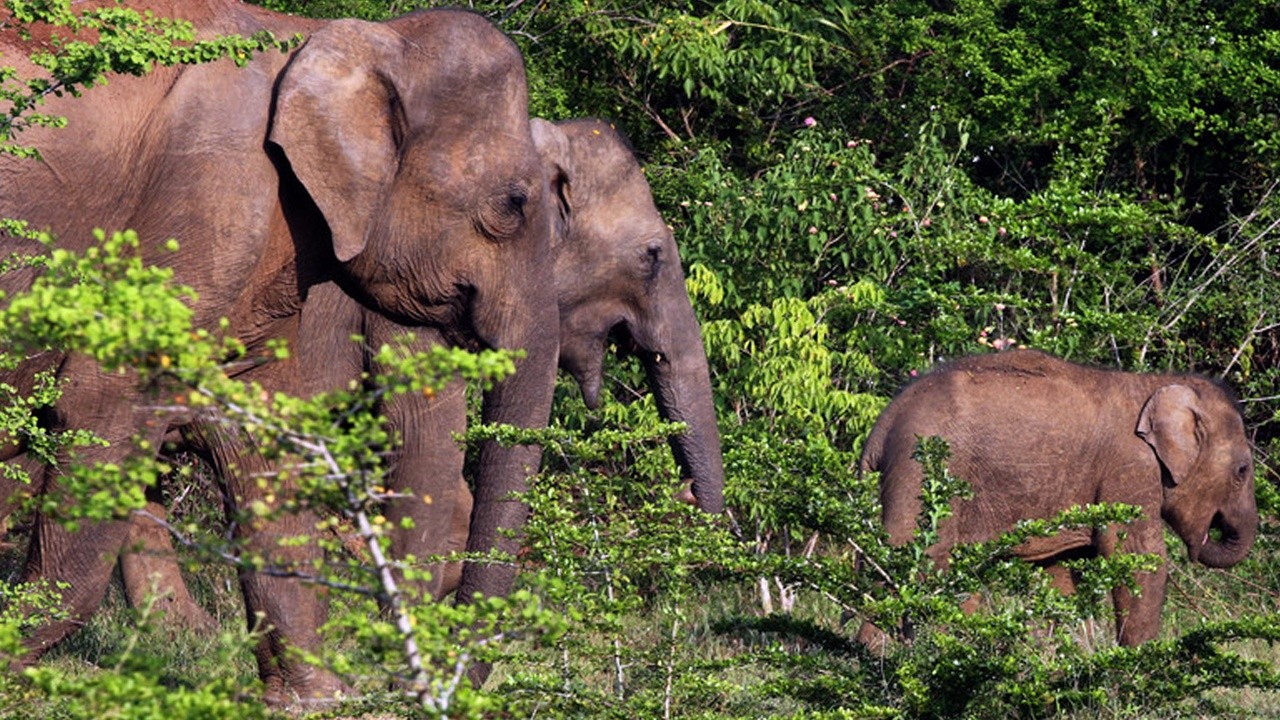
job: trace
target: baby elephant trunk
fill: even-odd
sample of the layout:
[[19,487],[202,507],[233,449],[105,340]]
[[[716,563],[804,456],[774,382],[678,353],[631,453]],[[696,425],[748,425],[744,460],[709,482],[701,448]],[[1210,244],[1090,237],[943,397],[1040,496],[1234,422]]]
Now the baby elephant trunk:
[[1204,565],[1213,568],[1228,568],[1234,566],[1246,557],[1255,540],[1258,528],[1259,520],[1255,507],[1251,512],[1243,512],[1231,517],[1219,511],[1212,521],[1210,535],[1201,547],[1196,559]]

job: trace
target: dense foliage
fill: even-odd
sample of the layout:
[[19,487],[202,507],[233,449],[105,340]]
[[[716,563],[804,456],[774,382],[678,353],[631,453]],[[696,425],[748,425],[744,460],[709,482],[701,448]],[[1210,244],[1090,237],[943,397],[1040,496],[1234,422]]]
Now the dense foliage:
[[[357,710],[417,716],[714,717],[925,717],[1267,715],[1276,709],[1278,633],[1277,466],[1280,451],[1280,9],[1269,0],[1064,2],[1001,0],[831,2],[565,0],[473,3],[514,38],[526,55],[534,113],[545,117],[608,116],[631,136],[663,213],[676,232],[712,366],[725,452],[730,516],[709,520],[670,501],[678,481],[651,398],[635,399],[641,372],[625,361],[610,368],[613,396],[591,413],[566,382],[546,444],[545,470],[534,485],[521,592],[508,601],[462,608],[408,601],[401,606],[421,650],[417,669],[403,646],[404,626],[375,610],[379,577],[335,544],[322,580],[334,586],[334,665],[369,694]],[[916,541],[890,550],[877,523],[875,480],[854,473],[861,444],[881,408],[903,383],[941,359],[1015,346],[1039,347],[1073,360],[1138,371],[1194,371],[1222,378],[1238,391],[1256,456],[1263,529],[1251,559],[1228,573],[1184,565],[1179,544],[1162,640],[1134,649],[1110,640],[1108,590],[1151,559],[1127,556],[1082,561],[1080,593],[1066,599],[1008,550],[1021,539],[1065,526],[1097,526],[1133,517],[1125,506],[1083,509],[957,553],[949,573],[938,573],[923,552],[964,482],[945,471],[946,447],[921,446],[930,481]],[[349,521],[376,519],[384,431],[361,394],[324,398],[314,407],[227,383],[216,364],[236,348],[189,344],[182,289],[130,261],[130,235],[112,237],[96,258],[53,254],[41,292],[79,293],[72,299],[11,299],[0,325],[6,351],[48,342],[94,352],[186,388],[197,401],[249,409],[239,420],[290,454],[319,439],[340,458],[352,485],[303,488]],[[252,673],[242,631],[209,641],[202,660],[188,658],[145,613],[136,628],[114,607],[63,651],[96,662],[99,674],[53,662],[3,683],[0,713],[17,717],[38,702],[54,717],[248,717],[266,712],[240,693]],[[241,627],[222,562],[253,563],[213,541],[207,506],[178,527],[192,544],[193,584],[231,627]],[[121,473],[83,472],[84,516],[126,512],[140,504],[139,478],[156,480],[176,462]],[[502,359],[413,358],[371,392],[421,391],[458,370],[480,379],[503,373]],[[428,3],[266,0],[274,10],[378,19]],[[12,649],[28,608],[47,607],[56,588],[6,589],[0,647]],[[851,640],[866,617],[913,639],[874,655]],[[15,123],[47,85],[16,85],[0,70],[0,96]],[[26,421],[31,403],[51,403],[55,387],[32,401],[1,387],[3,428]],[[454,668],[478,656],[500,661],[484,691],[457,682]],[[180,62],[271,47],[265,38],[188,54],[155,53]],[[207,476],[188,467],[167,482],[209,494]],[[136,294],[76,289],[84,278],[137,285]],[[16,22],[33,3],[9,1],[0,23]],[[173,318],[138,337],[138,315]],[[86,315],[41,316],[49,307],[84,307]],[[71,53],[47,63],[131,55]],[[386,677],[400,677],[412,693],[386,693]],[[962,612],[971,595],[986,600],[975,614]]]

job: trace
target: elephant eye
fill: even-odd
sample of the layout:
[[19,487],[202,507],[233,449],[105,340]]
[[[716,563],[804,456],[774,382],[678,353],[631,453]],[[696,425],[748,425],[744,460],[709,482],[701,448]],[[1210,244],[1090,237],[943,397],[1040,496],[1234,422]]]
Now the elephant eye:
[[646,250],[646,276],[645,280],[646,284],[652,283],[657,277],[661,268],[662,262],[662,248],[660,244],[655,243],[648,246]]
[[508,212],[523,217],[524,213],[524,208],[528,200],[527,194],[524,190],[514,189],[507,194],[507,208]]
[[1236,470],[1236,477],[1238,481],[1243,481],[1247,477],[1249,470],[1249,463],[1241,463]]
[[520,230],[525,220],[525,208],[529,200],[527,191],[520,187],[512,186],[493,198],[482,207],[478,224],[481,232],[492,240],[499,241],[515,236]]

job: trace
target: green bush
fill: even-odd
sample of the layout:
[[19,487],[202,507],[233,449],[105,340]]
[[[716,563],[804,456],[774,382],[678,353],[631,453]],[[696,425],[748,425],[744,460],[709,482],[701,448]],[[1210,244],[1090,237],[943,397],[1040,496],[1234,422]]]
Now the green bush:
[[[1128,1],[1119,4],[1020,2],[627,2],[478,3],[525,51],[535,115],[612,117],[633,139],[660,207],[677,234],[708,351],[725,452],[728,515],[709,519],[671,500],[680,482],[651,399],[632,400],[641,375],[631,361],[609,366],[616,391],[593,413],[563,384],[540,475],[533,482],[519,593],[465,608],[400,599],[390,615],[377,570],[326,541],[330,562],[312,578],[331,586],[334,643],[322,659],[367,694],[341,712],[421,717],[972,717],[1265,715],[1276,688],[1277,495],[1275,461],[1280,445],[1280,247],[1275,172],[1280,149],[1279,18],[1273,3]],[[1081,591],[1066,599],[1009,550],[1031,533],[1125,521],[1133,509],[1100,506],[1025,525],[990,543],[957,549],[942,573],[925,552],[963,482],[947,474],[944,447],[922,447],[930,487],[916,539],[891,549],[879,527],[876,479],[856,473],[859,449],[877,414],[899,387],[938,360],[1017,344],[1124,370],[1191,370],[1222,377],[1238,390],[1256,455],[1263,528],[1252,556],[1235,572],[1210,571],[1175,560],[1164,636],[1139,648],[1114,647],[1107,591],[1150,559],[1126,556],[1080,563]],[[368,390],[304,403],[227,381],[217,364],[236,347],[190,340],[184,291],[132,256],[131,235],[103,235],[103,248],[82,258],[53,252],[35,294],[6,300],[0,348],[72,347],[183,388],[193,401],[247,408],[235,418],[265,446],[296,454],[303,435],[341,455],[342,483],[303,474],[303,499],[373,523],[363,541],[373,549],[386,430],[372,411],[379,393],[419,391],[458,370],[480,379],[503,371],[505,360],[458,353],[397,357],[397,371]],[[197,652],[117,609],[95,619],[82,646],[0,685],[0,716],[21,717],[35,707],[52,717],[259,717],[245,632],[233,632]],[[274,47],[266,38],[186,52],[180,25],[112,35],[107,49],[67,48],[49,57],[67,91],[96,81],[98,73]],[[76,476],[82,501],[65,521],[127,513],[173,465],[148,463],[127,473],[85,467]],[[55,401],[57,385],[44,380],[33,389],[0,387],[0,424],[49,456],[90,436],[45,437],[32,412]],[[193,547],[183,558],[197,569],[256,562],[221,542],[216,526],[179,517],[174,526]],[[9,653],[32,614],[56,606],[46,589],[4,591],[0,647]],[[47,85],[26,85],[0,71],[8,117],[0,142],[20,142],[23,123],[58,121],[31,115]],[[410,3],[271,1],[272,9],[379,19]],[[851,640],[866,617],[894,638],[879,656]],[[475,658],[498,663],[489,686],[471,689],[458,671]],[[512,437],[509,430],[473,426],[471,437]],[[15,21],[43,4],[6,3]]]

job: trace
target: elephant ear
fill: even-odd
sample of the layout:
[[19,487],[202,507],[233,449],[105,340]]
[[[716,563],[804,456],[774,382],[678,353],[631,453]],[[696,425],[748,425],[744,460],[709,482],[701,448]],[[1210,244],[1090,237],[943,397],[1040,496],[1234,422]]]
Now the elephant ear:
[[1167,470],[1172,481],[1176,485],[1187,478],[1200,452],[1202,434],[1198,395],[1191,387],[1175,384],[1160,387],[1147,400],[1141,412],[1136,430],[1137,434],[1152,447],[1160,461]]
[[531,125],[533,140],[548,176],[552,196],[557,199],[557,223],[555,241],[559,241],[567,237],[572,216],[572,182],[574,167],[570,140],[560,127],[540,118],[532,118]]
[[348,261],[364,249],[370,225],[397,167],[398,94],[388,73],[402,54],[401,36],[383,26],[355,20],[334,21],[313,36],[299,49],[279,80],[275,101],[275,111],[268,139],[282,150],[295,174],[322,213],[331,231],[334,253],[339,261]]

